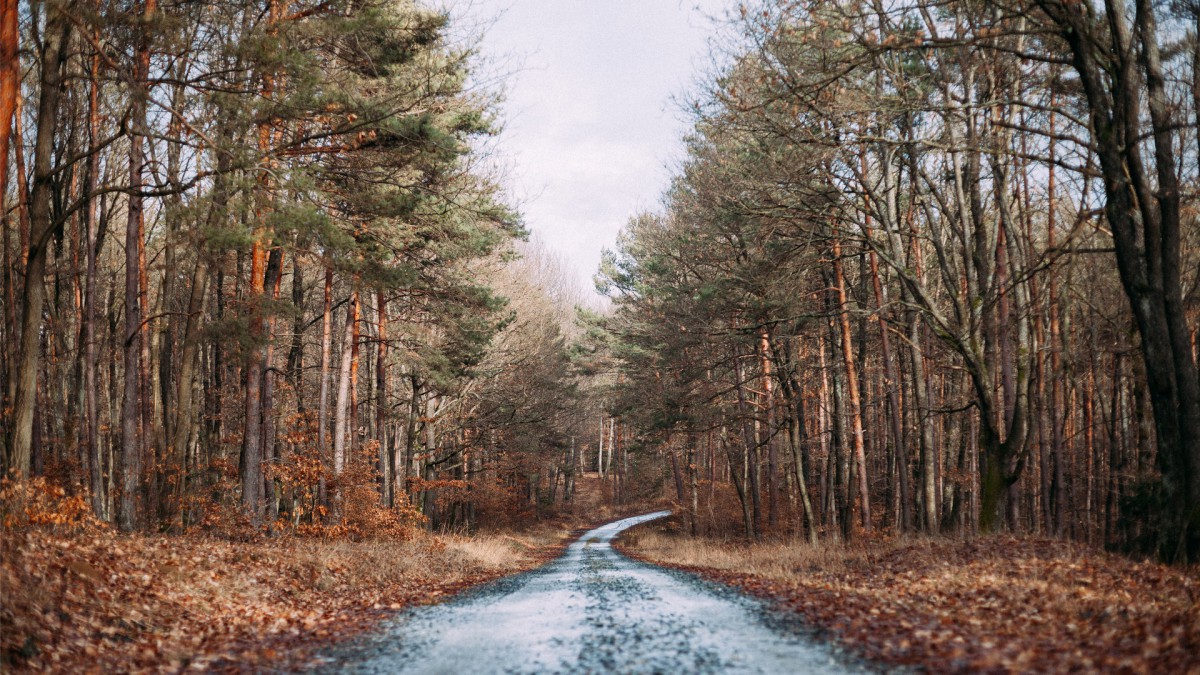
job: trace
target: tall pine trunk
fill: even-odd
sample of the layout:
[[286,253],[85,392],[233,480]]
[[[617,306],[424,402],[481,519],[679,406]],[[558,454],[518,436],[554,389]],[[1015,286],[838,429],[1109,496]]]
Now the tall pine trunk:
[[858,491],[860,525],[866,532],[871,529],[872,520],[866,467],[862,404],[857,367],[854,359],[849,314],[849,306],[842,260],[840,240],[835,237],[833,241],[833,259],[837,300],[837,322],[847,386],[847,393],[849,397],[853,470],[857,485],[852,487]]
[[[142,477],[145,443],[142,397],[150,395],[143,388],[143,343],[146,337],[143,328],[146,298],[142,288],[142,271],[144,264],[144,201],[141,195],[144,165],[144,136],[146,132],[149,65],[149,36],[143,33],[135,59],[134,78],[138,91],[133,92],[129,158],[129,189],[125,243],[125,325],[123,349],[124,381],[121,418],[122,458],[122,484],[118,523],[123,530],[135,529],[141,522],[141,506],[138,499]],[[144,15],[148,19],[155,10],[156,0],[145,0]]]

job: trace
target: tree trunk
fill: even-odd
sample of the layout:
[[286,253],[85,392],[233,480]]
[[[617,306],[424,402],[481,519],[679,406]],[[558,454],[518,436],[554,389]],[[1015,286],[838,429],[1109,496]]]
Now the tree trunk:
[[872,522],[866,465],[861,395],[857,368],[853,356],[853,350],[849,317],[849,308],[841,254],[840,240],[834,237],[833,244],[834,269],[838,307],[838,324],[849,399],[854,470],[857,480],[858,499],[860,506],[861,527],[866,531],[870,531]]
[[735,384],[738,412],[741,419],[743,452],[742,460],[745,488],[750,500],[753,526],[750,534],[756,541],[760,535],[761,519],[761,494],[758,476],[758,436],[755,432],[754,426],[757,420],[751,420],[752,414],[747,399],[745,388],[746,378],[742,358],[737,358],[735,370]]
[[38,353],[45,296],[44,278],[46,266],[46,250],[54,228],[51,212],[52,183],[54,174],[53,157],[61,87],[68,54],[66,48],[71,31],[71,23],[60,9],[48,6],[42,49],[39,104],[37,116],[38,127],[34,150],[33,184],[29,199],[30,231],[26,252],[26,269],[21,306],[21,328],[18,363],[14,377],[16,381],[13,418],[13,437],[6,468],[15,472],[21,478],[28,478],[31,468],[34,419],[38,385]]
[[350,391],[352,375],[352,359],[354,348],[355,325],[357,317],[358,290],[353,290],[349,299],[341,355],[341,363],[335,413],[333,439],[333,463],[335,475],[341,476],[346,463],[346,445],[350,407]]
[[[143,476],[143,463],[145,459],[146,437],[143,398],[151,394],[144,389],[144,353],[146,337],[143,324],[147,297],[143,290],[142,272],[144,267],[144,205],[141,193],[144,167],[144,136],[147,130],[146,90],[149,73],[149,36],[142,35],[134,63],[134,82],[142,91],[134,93],[130,124],[129,175],[130,194],[128,199],[125,247],[125,329],[124,352],[124,392],[122,410],[122,490],[118,525],[127,532],[139,526],[142,515],[138,495]],[[155,0],[147,0],[144,6],[145,18],[151,16],[155,8]]]
[[744,455],[740,457],[733,451],[733,445],[729,441],[727,428],[723,426],[720,432],[720,442],[725,451],[729,466],[731,479],[737,493],[742,510],[744,533],[747,539],[756,539],[756,535],[752,509],[748,497],[744,480],[740,476],[738,465],[743,463]]
[[[270,465],[278,461],[274,415],[274,394],[276,375],[274,367],[274,337],[276,319],[272,315],[267,321],[266,335],[268,339],[265,349],[261,414],[262,446],[261,452],[264,464]],[[271,289],[272,301],[277,302],[280,296],[283,261],[283,250],[277,246],[271,250],[267,265],[265,285]],[[264,470],[263,483],[268,521],[274,521],[278,515],[278,496],[275,492],[273,479]]]
[[[18,0],[0,0],[0,227],[4,227],[4,248],[5,266],[4,270],[5,298],[8,305],[7,317],[10,331],[16,329],[16,319],[12,283],[12,267],[9,261],[9,247],[8,206],[9,154],[14,118],[18,110],[20,74],[19,43]],[[89,138],[89,143],[95,145],[94,132]],[[25,196],[18,193],[18,201],[22,201]],[[94,129],[94,117],[93,124],[88,129]]]
[[763,407],[765,411],[765,442],[767,446],[767,475],[766,484],[768,507],[768,524],[772,529],[777,524],[778,514],[777,458],[776,445],[774,441],[775,426],[773,380],[770,357],[771,347],[769,332],[764,329],[760,333],[760,356],[763,393]]
[[[421,384],[418,375],[414,372],[409,372],[409,378],[411,393],[405,431],[404,473],[400,487],[403,492],[404,504],[411,504],[407,482],[407,477],[412,464],[417,445],[418,421],[420,417],[420,406]],[[416,473],[416,477],[421,477],[421,473]]]
[[667,452],[669,458],[671,471],[676,494],[676,502],[682,505],[685,499],[682,474],[678,456],[678,451],[671,447]]
[[600,414],[600,421],[598,443],[597,466],[597,472],[602,480],[605,475],[604,445],[605,429],[605,423],[603,414]]
[[394,451],[387,432],[387,396],[388,390],[387,355],[388,351],[387,330],[387,302],[384,291],[377,291],[376,302],[378,325],[376,367],[376,431],[379,443],[379,460],[381,479],[381,502],[386,507],[394,506],[394,478],[392,474],[394,463]]
[[251,304],[250,337],[252,341],[245,371],[244,429],[240,470],[243,504],[253,527],[261,525],[264,504],[264,492],[262,462],[262,389],[264,372],[266,367],[266,349],[269,336],[264,333],[262,300],[264,295],[266,252],[262,239],[255,239],[251,253],[250,287],[249,300]]
[[[264,493],[262,431],[262,392],[267,365],[268,347],[271,337],[264,332],[264,306],[267,247],[271,242],[273,234],[267,224],[269,212],[272,161],[270,156],[276,120],[269,119],[259,122],[257,132],[257,147],[260,157],[256,179],[255,212],[256,225],[250,255],[251,259],[250,282],[248,297],[250,315],[249,330],[252,344],[246,365],[245,410],[241,473],[243,505],[249,515],[251,524],[256,527],[261,524],[264,507]],[[270,66],[262,75],[261,93],[264,100],[271,100],[276,94],[276,74]],[[282,13],[279,0],[270,0],[268,11],[268,33],[274,34]]]
[[807,484],[803,446],[804,440],[804,424],[805,412],[803,398],[803,393],[795,382],[793,386],[794,414],[789,416],[789,444],[793,460],[793,468],[803,510],[803,519],[807,532],[809,542],[815,546],[817,542],[817,532],[816,521]]
[[[321,345],[320,382],[318,396],[318,418],[317,449],[322,467],[327,470],[329,463],[328,451],[329,445],[328,423],[329,413],[328,409],[329,391],[331,383],[332,317],[332,298],[333,270],[327,258],[325,262]],[[318,489],[319,493],[318,498],[322,505],[327,505],[327,499],[325,481],[325,471],[322,471]]]
[[[0,226],[3,230],[2,240],[3,252],[3,299],[5,303],[4,353],[0,359],[0,386],[5,387],[0,392],[5,407],[11,404],[11,381],[12,356],[17,350],[18,339],[14,332],[19,331],[14,284],[14,273],[17,266],[11,258],[10,228],[8,221],[8,206],[9,154],[15,118],[19,107],[20,81],[18,0],[0,0]],[[0,439],[0,468],[5,467],[9,437]],[[10,420],[4,419],[0,432],[7,431]],[[25,202],[25,195],[18,192],[18,203]]]
[[900,530],[907,531],[912,527],[911,494],[909,483],[909,467],[907,445],[903,430],[903,412],[901,408],[899,392],[899,379],[891,350],[888,323],[884,313],[886,309],[886,298],[880,279],[876,254],[872,249],[869,253],[871,277],[876,301],[879,311],[877,317],[881,339],[881,357],[883,361],[886,393],[888,408],[889,429],[892,439],[897,468],[900,506]]
[[353,319],[350,325],[352,329],[350,345],[351,349],[351,358],[349,392],[349,413],[347,421],[347,426],[349,433],[348,452],[352,453],[360,447],[361,438],[359,437],[361,432],[359,421],[359,385],[358,381],[360,358],[361,305],[358,290],[353,293]]
[[694,436],[689,433],[686,459],[689,478],[690,500],[690,533],[693,537],[698,536],[698,482],[697,478],[698,470],[696,454],[696,444]]
[[111,517],[108,507],[105,467],[99,442],[99,422],[97,392],[97,337],[96,333],[97,285],[97,260],[103,239],[99,219],[99,198],[93,195],[99,182],[100,163],[97,148],[100,138],[99,80],[100,76],[100,57],[96,53],[90,61],[89,85],[89,149],[94,152],[88,159],[84,189],[88,203],[83,212],[86,236],[86,264],[82,335],[84,356],[83,370],[85,444],[87,450],[89,479],[93,511],[98,519],[108,521]]

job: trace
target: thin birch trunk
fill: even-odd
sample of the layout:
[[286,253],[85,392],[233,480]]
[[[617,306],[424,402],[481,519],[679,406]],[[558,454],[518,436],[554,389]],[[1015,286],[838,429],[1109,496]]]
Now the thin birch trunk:
[[348,424],[350,411],[350,397],[355,331],[354,325],[357,318],[358,291],[353,289],[348,303],[341,355],[341,366],[339,371],[338,390],[335,408],[333,440],[333,464],[335,476],[340,476],[345,468]]

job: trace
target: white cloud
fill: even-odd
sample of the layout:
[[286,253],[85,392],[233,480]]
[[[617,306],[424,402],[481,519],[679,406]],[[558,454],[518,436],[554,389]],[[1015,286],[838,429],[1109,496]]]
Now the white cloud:
[[562,253],[588,289],[603,247],[612,247],[620,228],[637,211],[655,207],[671,176],[665,166],[682,155],[681,140],[689,126],[671,100],[686,93],[705,63],[706,39],[713,29],[707,17],[719,14],[730,0],[478,0],[451,6],[453,11],[481,23],[498,16],[482,40],[485,57],[516,60],[521,66],[508,86],[507,123],[496,147],[513,162],[511,191],[527,198],[523,208],[527,225],[552,249]]

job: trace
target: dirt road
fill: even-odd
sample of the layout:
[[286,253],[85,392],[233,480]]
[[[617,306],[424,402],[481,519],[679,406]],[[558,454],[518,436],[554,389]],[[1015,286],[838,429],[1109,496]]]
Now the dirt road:
[[759,673],[860,672],[825,646],[814,642],[751,599],[679,573],[632,561],[611,549],[610,540],[631,526],[666,516],[666,511],[616,521],[586,533],[562,557],[540,569],[492,584],[442,605],[418,608],[401,613],[380,635],[327,663],[331,671],[366,673],[708,673],[749,672]]

